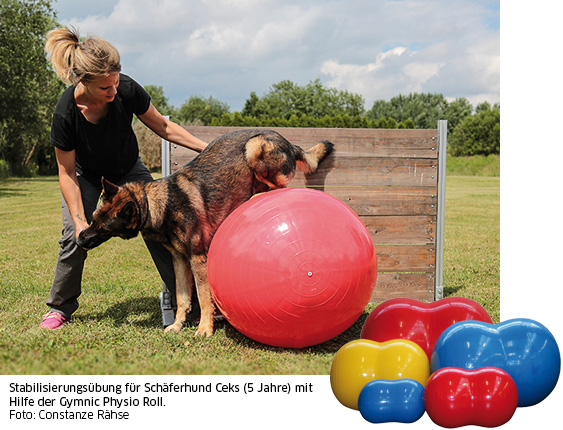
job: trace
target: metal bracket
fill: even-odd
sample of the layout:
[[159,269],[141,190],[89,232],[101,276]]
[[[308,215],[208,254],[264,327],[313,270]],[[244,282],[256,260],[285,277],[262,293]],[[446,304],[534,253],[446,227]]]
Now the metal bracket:
[[173,305],[173,299],[172,294],[168,291],[162,291],[160,294],[160,303],[162,316],[162,320],[163,328],[165,328],[173,324],[175,319],[176,311]]

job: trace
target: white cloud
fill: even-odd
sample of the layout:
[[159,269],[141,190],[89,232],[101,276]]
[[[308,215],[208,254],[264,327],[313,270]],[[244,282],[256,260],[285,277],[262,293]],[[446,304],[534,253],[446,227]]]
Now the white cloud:
[[[365,97],[374,99],[375,94],[380,94],[380,98],[384,98],[385,89],[391,83],[386,71],[390,63],[399,59],[409,50],[405,47],[396,47],[388,51],[384,52],[378,54],[374,62],[365,64],[342,64],[335,60],[330,60],[323,63],[320,71],[331,79],[327,82],[328,86],[344,89],[361,94]],[[404,81],[404,77],[399,76],[395,74],[392,79],[398,82]]]
[[417,85],[420,89],[416,91],[422,91],[423,85],[432,78],[438,76],[441,68],[444,66],[444,63],[425,63],[413,62],[406,65],[403,69],[405,76],[414,82],[416,87]]
[[378,54],[375,62],[363,65],[351,64],[341,64],[333,60],[325,62],[320,71],[331,78],[326,85],[347,89],[361,94],[366,98],[369,108],[375,99],[388,99],[401,93],[424,92],[424,84],[433,78],[438,76],[445,63],[435,62],[421,60],[417,54],[405,47],[396,47],[388,51]]
[[189,58],[212,57],[216,55],[229,55],[236,51],[239,51],[239,47],[245,42],[245,35],[242,31],[233,28],[221,29],[215,25],[211,25],[206,28],[196,29],[189,37],[185,52]]

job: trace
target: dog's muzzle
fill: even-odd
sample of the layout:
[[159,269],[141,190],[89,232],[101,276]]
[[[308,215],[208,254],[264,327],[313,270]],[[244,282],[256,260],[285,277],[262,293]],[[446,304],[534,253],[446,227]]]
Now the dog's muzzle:
[[99,232],[93,232],[88,229],[84,229],[79,235],[77,239],[77,244],[84,249],[89,250],[95,248],[103,243],[112,237],[109,235],[104,235]]

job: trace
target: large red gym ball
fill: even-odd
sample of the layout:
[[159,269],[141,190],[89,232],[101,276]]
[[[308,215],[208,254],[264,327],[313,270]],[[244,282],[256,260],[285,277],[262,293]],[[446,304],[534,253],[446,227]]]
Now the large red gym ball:
[[367,228],[355,213],[345,204],[324,192],[302,188],[291,188],[271,191],[252,198],[230,214],[218,229],[212,241],[208,256],[208,275],[214,299],[219,309],[233,327],[251,339],[268,345],[291,348],[301,348],[322,343],[342,333],[356,321],[370,301],[377,277],[377,261],[374,246]]

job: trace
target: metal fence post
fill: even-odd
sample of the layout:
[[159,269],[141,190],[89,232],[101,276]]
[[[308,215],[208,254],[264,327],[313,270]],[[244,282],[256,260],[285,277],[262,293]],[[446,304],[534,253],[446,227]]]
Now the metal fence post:
[[[163,328],[166,328],[174,322],[176,312],[175,305],[175,299],[174,294],[175,290],[175,286],[170,286],[170,289],[163,281],[162,286],[162,291],[159,295]],[[171,174],[171,167],[170,152],[171,146],[170,142],[164,139],[161,139],[161,158],[162,176],[163,178]],[[170,118],[165,115],[166,120]]]
[[[161,163],[162,177],[170,176],[171,172],[170,149],[171,147],[170,142],[164,139],[161,139]],[[169,116],[165,116],[166,119],[169,119]]]
[[438,198],[437,215],[436,238],[435,296],[435,300],[443,298],[444,244],[445,220],[445,204],[446,182],[447,145],[447,120],[440,120],[438,123]]

